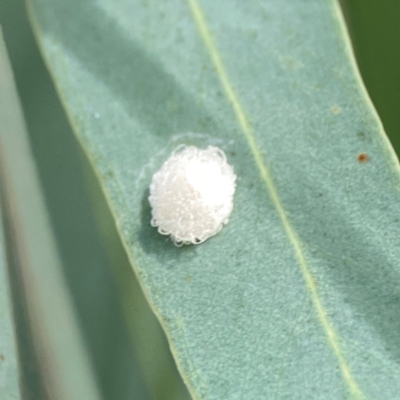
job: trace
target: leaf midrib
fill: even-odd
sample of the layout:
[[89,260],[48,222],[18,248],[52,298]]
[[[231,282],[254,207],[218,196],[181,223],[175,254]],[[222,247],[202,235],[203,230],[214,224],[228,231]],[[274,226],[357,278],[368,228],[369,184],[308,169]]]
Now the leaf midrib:
[[317,312],[318,317],[327,337],[328,342],[334,353],[338,361],[343,378],[351,394],[355,398],[360,399],[365,398],[357,383],[352,373],[339,342],[339,338],[328,316],[325,308],[317,290],[316,284],[304,253],[301,241],[296,231],[287,217],[285,210],[277,192],[277,190],[256,141],[255,134],[250,124],[243,107],[230,80],[221,56],[209,29],[205,17],[198,0],[187,0],[196,26],[208,52],[227,98],[233,109],[238,123],[245,136],[262,179],[280,218],[284,229],[287,236],[294,249],[301,271]]

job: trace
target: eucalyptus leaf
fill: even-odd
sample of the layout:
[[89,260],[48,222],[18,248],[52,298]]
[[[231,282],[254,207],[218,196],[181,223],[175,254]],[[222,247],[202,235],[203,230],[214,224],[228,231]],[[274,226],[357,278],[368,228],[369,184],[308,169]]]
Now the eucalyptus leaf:
[[[165,331],[179,369],[194,399],[397,399],[400,392],[400,319],[397,314],[400,306],[400,193],[399,164],[361,81],[338,4],[333,0],[253,0],[249,1],[173,0],[163,2],[115,0],[29,0],[28,4],[39,43],[77,135],[100,180],[134,270],[151,305]],[[148,202],[148,188],[152,175],[180,143],[223,148],[238,177],[235,205],[229,224],[217,235],[199,246],[174,247],[172,241],[150,226],[151,212]]]

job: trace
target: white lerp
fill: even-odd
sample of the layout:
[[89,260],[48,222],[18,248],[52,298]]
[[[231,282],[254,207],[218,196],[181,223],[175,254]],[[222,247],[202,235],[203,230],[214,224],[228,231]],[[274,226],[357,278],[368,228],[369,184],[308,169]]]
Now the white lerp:
[[224,152],[219,148],[212,146],[202,149],[192,146],[179,146],[162,166],[160,170],[154,174],[150,188],[149,200],[152,208],[152,216],[151,225],[157,227],[159,232],[164,235],[170,235],[176,245],[189,244],[198,244],[203,242],[220,231],[224,224],[228,223],[233,207],[233,200],[236,184],[236,176],[232,166],[228,164]]

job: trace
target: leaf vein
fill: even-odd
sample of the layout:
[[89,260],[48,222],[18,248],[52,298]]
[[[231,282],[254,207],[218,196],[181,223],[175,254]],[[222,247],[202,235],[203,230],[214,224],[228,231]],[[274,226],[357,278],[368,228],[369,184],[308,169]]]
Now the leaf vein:
[[352,373],[339,342],[338,336],[328,316],[321,299],[318,293],[315,281],[306,259],[302,246],[300,238],[289,220],[279,197],[271,175],[256,142],[255,135],[244,110],[234,89],[231,83],[221,56],[216,45],[209,29],[204,15],[198,0],[187,0],[190,8],[197,28],[211,59],[227,98],[233,108],[237,121],[245,136],[258,168],[262,179],[265,184],[271,199],[278,213],[287,236],[293,247],[307,287],[310,293],[320,321],[325,332],[329,343],[338,361],[343,378],[353,398],[362,399],[364,397]]

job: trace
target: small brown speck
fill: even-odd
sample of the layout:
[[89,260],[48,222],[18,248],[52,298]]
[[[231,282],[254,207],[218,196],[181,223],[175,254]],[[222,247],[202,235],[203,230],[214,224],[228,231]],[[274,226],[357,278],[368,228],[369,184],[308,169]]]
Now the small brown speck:
[[360,153],[357,158],[360,163],[364,163],[368,161],[369,159],[369,157],[367,153]]
[[4,356],[3,354],[0,354],[0,361],[3,361],[5,357]]
[[341,113],[341,108],[338,106],[336,105],[332,107],[331,110],[332,114],[337,115]]

